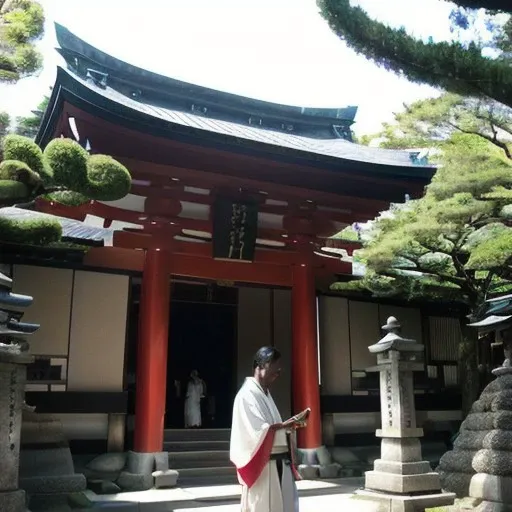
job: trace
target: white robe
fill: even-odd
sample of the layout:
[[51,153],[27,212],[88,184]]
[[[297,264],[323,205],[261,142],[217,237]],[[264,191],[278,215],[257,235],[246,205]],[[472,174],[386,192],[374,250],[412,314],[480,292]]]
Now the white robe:
[[201,398],[203,397],[204,387],[203,383],[200,379],[196,381],[188,381],[187,390],[184,409],[185,408],[184,414],[185,418],[185,428],[192,427],[200,427],[202,423],[201,412]]
[[288,464],[282,464],[282,482],[280,483],[276,462],[270,459],[270,454],[288,452],[286,434],[284,430],[275,430],[270,426],[283,421],[270,394],[266,394],[254,378],[247,378],[237,395],[234,402],[230,449],[230,458],[236,467],[240,484],[243,486],[241,508],[242,512],[298,512],[298,498],[294,473]]

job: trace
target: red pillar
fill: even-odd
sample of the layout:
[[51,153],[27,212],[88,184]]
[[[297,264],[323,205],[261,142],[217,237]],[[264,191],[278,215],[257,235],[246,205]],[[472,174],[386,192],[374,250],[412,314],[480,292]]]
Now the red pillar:
[[322,439],[318,366],[316,293],[313,267],[308,264],[294,266],[293,273],[292,300],[292,383],[294,411],[299,412],[308,407],[312,408],[307,428],[298,431],[298,447],[306,449],[314,449],[322,446]]
[[170,278],[168,270],[169,254],[155,249],[151,249],[146,252],[141,291],[139,321],[139,334],[137,354],[136,379],[136,401],[134,451],[141,453],[150,453],[163,451],[164,420],[166,400],[168,336],[170,295]]

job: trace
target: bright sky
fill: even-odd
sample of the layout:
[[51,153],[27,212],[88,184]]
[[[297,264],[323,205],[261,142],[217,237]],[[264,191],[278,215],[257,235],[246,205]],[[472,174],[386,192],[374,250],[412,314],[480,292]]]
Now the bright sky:
[[[47,18],[46,35],[40,43],[46,65],[39,76],[22,80],[16,86],[0,86],[0,110],[6,110],[15,115],[26,114],[37,105],[54,81],[56,68],[62,61],[54,49],[57,45],[53,25],[57,21],[94,46],[124,61],[161,74],[208,87],[274,102],[302,106],[330,107],[359,106],[355,131],[359,134],[377,132],[382,122],[392,120],[392,113],[401,110],[403,103],[437,94],[433,89],[413,84],[381,69],[349,49],[330,29],[318,12],[315,0],[145,0],[136,2],[122,0],[39,0],[44,6]],[[452,6],[441,0],[352,0],[363,6],[372,16],[395,26],[404,26],[418,37],[432,37],[437,40],[450,38],[448,15]]]

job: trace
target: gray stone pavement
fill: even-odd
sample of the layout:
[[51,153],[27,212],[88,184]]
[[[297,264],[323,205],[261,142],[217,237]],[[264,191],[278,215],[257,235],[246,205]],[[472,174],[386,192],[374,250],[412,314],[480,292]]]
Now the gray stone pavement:
[[[89,493],[88,497],[95,505],[93,510],[102,510],[116,512],[190,512],[200,510],[215,512],[239,512],[240,486],[236,485],[226,486],[192,487],[129,493],[107,496],[99,496]],[[370,505],[359,500],[351,499],[352,493],[363,485],[363,478],[349,478],[329,481],[304,481],[298,482],[301,512],[310,512],[322,510],[322,512],[338,511],[344,509],[365,512],[371,512],[376,509]]]

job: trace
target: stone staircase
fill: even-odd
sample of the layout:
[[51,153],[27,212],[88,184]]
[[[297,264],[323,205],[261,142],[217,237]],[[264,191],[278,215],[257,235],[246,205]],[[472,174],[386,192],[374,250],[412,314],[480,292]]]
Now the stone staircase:
[[179,471],[179,485],[197,486],[208,485],[228,485],[237,483],[236,472],[229,459],[229,449],[230,429],[174,429],[164,431],[164,449],[169,452],[170,468]]

